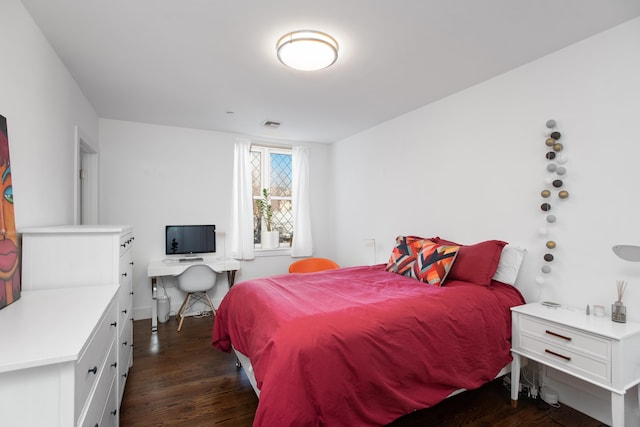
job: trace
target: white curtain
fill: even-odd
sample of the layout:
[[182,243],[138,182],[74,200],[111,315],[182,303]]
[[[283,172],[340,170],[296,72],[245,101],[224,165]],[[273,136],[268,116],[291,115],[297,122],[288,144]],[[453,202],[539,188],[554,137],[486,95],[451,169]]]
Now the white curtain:
[[309,196],[310,191],[309,184],[309,151],[308,147],[302,146],[294,146],[292,154],[292,178],[293,176],[292,190],[293,228],[294,230],[291,257],[303,257],[312,255],[312,243]]
[[247,139],[238,139],[235,145],[234,152],[233,182],[232,185],[232,211],[230,241],[231,245],[231,257],[238,259],[254,259],[253,216],[253,205],[251,181],[251,163],[250,152],[251,142]]

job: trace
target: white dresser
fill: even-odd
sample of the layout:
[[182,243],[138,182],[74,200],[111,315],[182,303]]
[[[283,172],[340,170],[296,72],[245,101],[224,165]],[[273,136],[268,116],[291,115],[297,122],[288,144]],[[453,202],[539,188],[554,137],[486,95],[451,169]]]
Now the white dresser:
[[23,291],[72,287],[83,287],[119,283],[120,287],[116,304],[118,316],[117,325],[118,330],[116,351],[117,357],[118,380],[116,386],[119,406],[122,399],[129,369],[133,362],[133,340],[132,315],[133,285],[132,281],[133,271],[132,251],[134,239],[132,226],[56,226],[23,229],[19,230],[22,235],[22,287]]
[[612,427],[623,427],[625,410],[624,399],[626,391],[640,383],[640,324],[631,322],[625,323],[615,323],[608,317],[587,316],[585,312],[562,307],[552,308],[536,302],[512,308],[512,352],[514,359],[512,365],[512,400],[515,406],[518,397],[521,357],[533,360],[610,391],[611,397]]
[[117,367],[116,343],[118,314],[116,310],[119,285],[98,286],[32,291],[23,291],[20,299],[0,311],[0,423],[4,426],[38,427],[42,426],[61,427],[98,427],[118,426],[119,416],[116,385]]

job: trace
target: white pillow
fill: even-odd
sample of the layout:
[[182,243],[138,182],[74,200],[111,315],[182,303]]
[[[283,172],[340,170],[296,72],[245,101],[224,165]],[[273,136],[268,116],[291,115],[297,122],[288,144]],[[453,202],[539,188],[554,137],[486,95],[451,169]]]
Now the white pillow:
[[503,248],[496,272],[493,277],[493,280],[512,285],[514,285],[522,262],[527,252],[525,248],[508,244]]

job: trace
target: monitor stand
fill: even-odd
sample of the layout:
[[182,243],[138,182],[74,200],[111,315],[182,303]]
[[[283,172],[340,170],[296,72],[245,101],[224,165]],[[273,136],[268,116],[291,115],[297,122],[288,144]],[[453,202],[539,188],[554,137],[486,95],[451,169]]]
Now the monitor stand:
[[203,257],[189,256],[187,257],[178,259],[180,263],[191,262],[198,262],[203,261]]

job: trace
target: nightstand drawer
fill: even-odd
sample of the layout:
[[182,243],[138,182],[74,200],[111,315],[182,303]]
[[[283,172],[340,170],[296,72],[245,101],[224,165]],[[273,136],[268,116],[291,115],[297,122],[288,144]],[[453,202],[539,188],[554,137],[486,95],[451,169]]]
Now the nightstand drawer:
[[539,359],[544,363],[550,366],[568,370],[572,373],[582,377],[591,379],[604,384],[611,384],[611,369],[609,360],[596,357],[591,357],[586,354],[571,350],[567,346],[555,345],[547,341],[540,340],[526,334],[522,334],[520,338],[520,348],[516,349],[529,356]]
[[594,335],[590,335],[562,325],[530,317],[525,315],[521,315],[519,333],[548,343],[568,351],[581,353],[589,357],[601,360],[608,364],[611,356],[611,341]]

